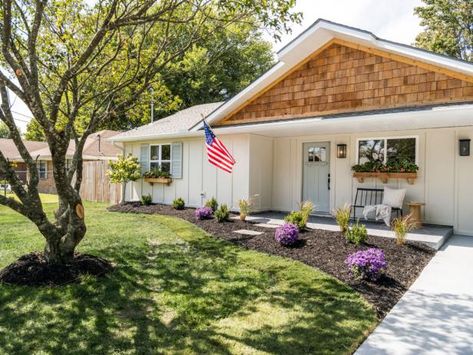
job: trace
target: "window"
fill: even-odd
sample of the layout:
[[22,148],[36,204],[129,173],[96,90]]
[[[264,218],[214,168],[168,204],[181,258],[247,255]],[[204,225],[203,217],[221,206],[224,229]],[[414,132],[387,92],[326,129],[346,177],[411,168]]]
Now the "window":
[[358,163],[363,164],[369,162],[378,162],[385,163],[406,160],[416,164],[416,148],[417,138],[413,137],[403,137],[387,138],[365,139],[358,140]]
[[324,147],[309,147],[308,150],[308,162],[325,162],[327,159],[326,148]]
[[45,161],[41,161],[37,162],[37,166],[40,180],[41,179],[47,179],[47,162]]
[[171,173],[171,144],[164,144],[162,145],[150,145],[150,170],[158,168],[166,172]]

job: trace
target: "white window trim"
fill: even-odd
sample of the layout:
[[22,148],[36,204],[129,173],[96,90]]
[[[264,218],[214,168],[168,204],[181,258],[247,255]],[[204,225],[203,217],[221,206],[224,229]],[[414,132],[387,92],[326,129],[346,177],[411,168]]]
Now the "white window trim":
[[[356,164],[359,164],[359,142],[361,141],[374,140],[384,140],[385,142],[385,149],[387,146],[387,140],[396,139],[409,139],[413,138],[416,140],[415,143],[415,164],[418,165],[419,153],[419,136],[415,135],[409,135],[407,136],[384,136],[376,137],[362,138],[358,138],[356,142],[356,154],[355,158],[356,160]],[[383,163],[386,164],[387,160],[387,154],[384,154],[384,159]]]
[[[161,169],[161,165],[164,161],[164,163],[170,162],[170,174],[172,171],[172,143],[164,143],[162,144],[150,144],[149,147],[149,155],[148,170],[151,171],[151,164],[154,163],[158,163]],[[168,160],[162,160],[162,146],[164,146],[167,145],[170,147],[170,159]],[[157,160],[153,160],[151,159],[152,155],[152,147],[159,147],[159,159]]]

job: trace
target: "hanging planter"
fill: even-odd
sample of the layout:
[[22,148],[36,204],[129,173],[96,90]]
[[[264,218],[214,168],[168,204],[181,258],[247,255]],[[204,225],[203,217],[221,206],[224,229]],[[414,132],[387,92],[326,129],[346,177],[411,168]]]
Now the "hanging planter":
[[170,185],[172,182],[172,178],[166,177],[159,177],[153,178],[149,177],[151,178],[144,178],[144,181],[151,184],[152,185],[156,183],[159,184]]
[[419,168],[416,164],[406,160],[399,161],[395,161],[384,164],[381,162],[366,162],[368,163],[353,165],[352,170],[354,171],[353,176],[355,178],[362,184],[366,178],[377,178],[385,184],[390,179],[406,179],[409,184],[414,184],[415,180],[417,177],[417,172]]
[[382,183],[386,184],[389,179],[406,179],[409,185],[413,185],[417,177],[417,172],[387,172],[389,173],[383,172],[354,172],[353,177],[357,179],[359,183],[364,183],[365,178],[375,178],[379,179]]

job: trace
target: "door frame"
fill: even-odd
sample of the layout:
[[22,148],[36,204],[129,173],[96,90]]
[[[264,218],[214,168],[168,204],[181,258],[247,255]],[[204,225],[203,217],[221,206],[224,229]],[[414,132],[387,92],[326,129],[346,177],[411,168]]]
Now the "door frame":
[[[329,163],[330,185],[328,207],[329,205],[328,211],[322,213],[329,213],[332,209],[333,190],[334,174],[332,162],[333,156],[332,148],[332,144],[331,140],[317,139],[309,139],[305,140],[302,140],[300,146],[301,151],[301,155],[300,159],[301,163],[300,194],[300,201],[303,201],[304,193],[304,170],[305,156],[304,145],[312,143],[319,144],[327,144],[329,148]],[[316,209],[312,214],[317,214]]]

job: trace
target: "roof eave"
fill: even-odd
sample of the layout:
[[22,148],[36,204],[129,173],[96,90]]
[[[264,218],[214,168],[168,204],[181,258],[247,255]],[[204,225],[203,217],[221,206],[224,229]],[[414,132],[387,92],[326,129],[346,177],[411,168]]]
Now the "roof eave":
[[119,136],[111,137],[109,140],[113,142],[124,142],[124,143],[144,141],[157,140],[167,140],[177,138],[183,138],[199,136],[202,132],[194,131],[181,131],[183,132],[178,132],[167,134],[157,134],[149,135],[151,134],[143,135],[129,136],[117,137]]

